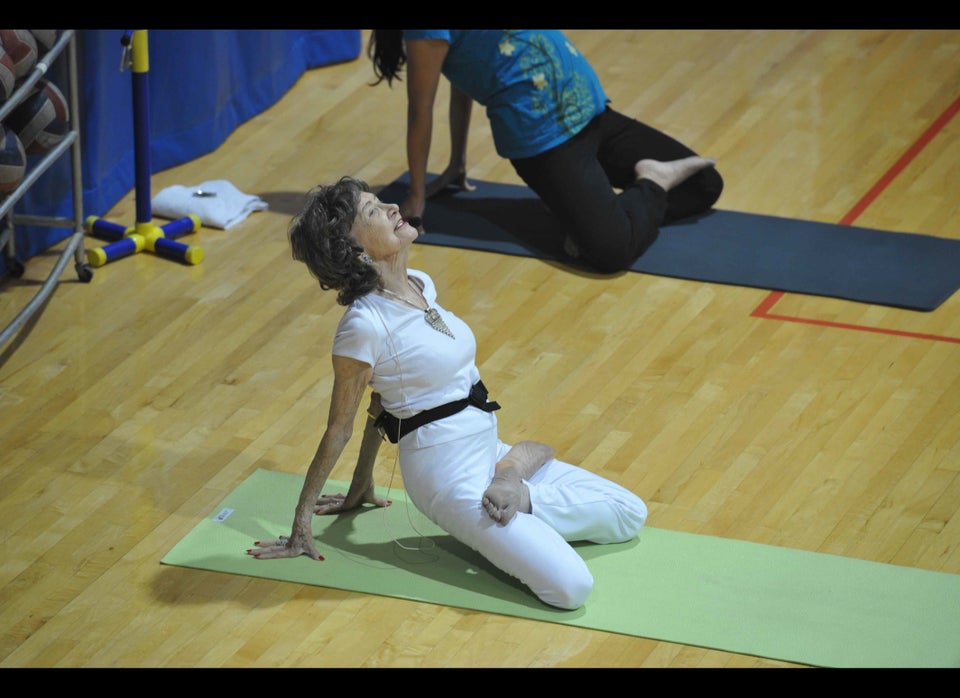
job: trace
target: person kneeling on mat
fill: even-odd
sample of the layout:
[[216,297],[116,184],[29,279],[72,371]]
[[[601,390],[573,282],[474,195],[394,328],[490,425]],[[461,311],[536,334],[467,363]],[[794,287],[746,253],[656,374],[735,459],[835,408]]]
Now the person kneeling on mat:
[[[713,158],[702,157],[673,137],[613,109],[593,67],[560,30],[396,29],[372,31],[368,47],[376,82],[399,80],[405,66],[407,75],[407,156],[411,189],[399,208],[406,220],[423,219],[427,199],[448,187],[474,190],[466,177],[467,140],[473,101],[485,106],[497,154],[510,160],[516,173],[556,216],[558,231],[565,231],[564,251],[572,258],[603,273],[626,270],[657,240],[660,225],[707,212],[720,197],[724,185]],[[449,114],[451,145],[449,165],[428,184],[426,180],[433,125],[434,102],[441,74],[450,82]]]

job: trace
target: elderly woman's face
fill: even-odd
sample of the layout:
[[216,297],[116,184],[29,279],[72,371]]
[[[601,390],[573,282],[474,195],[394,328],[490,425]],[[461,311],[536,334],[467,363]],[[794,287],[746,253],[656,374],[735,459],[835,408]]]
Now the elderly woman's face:
[[395,255],[414,241],[418,235],[417,229],[405,222],[401,216],[397,205],[383,203],[371,192],[361,192],[358,211],[351,230],[351,235],[373,260],[381,260]]

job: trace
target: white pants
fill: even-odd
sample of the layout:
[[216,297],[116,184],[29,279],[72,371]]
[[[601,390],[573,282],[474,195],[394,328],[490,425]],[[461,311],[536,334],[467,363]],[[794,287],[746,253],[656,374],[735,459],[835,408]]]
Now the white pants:
[[615,543],[632,539],[646,522],[647,508],[643,501],[625,488],[584,469],[552,458],[527,481],[533,513],[519,513],[504,526],[493,521],[482,506],[482,496],[493,478],[496,463],[511,447],[498,439],[495,419],[480,411],[470,408],[448,420],[486,419],[490,426],[478,433],[433,445],[424,445],[412,434],[400,441],[399,462],[406,490],[412,502],[425,516],[461,542],[473,548],[501,570],[521,580],[544,603],[567,610],[583,606],[595,583],[584,561],[568,541]]

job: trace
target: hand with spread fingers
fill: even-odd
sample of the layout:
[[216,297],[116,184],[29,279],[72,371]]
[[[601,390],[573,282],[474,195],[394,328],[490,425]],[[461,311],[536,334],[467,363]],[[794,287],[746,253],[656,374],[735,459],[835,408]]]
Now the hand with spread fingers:
[[255,548],[247,550],[248,554],[258,559],[270,559],[295,557],[304,554],[318,561],[323,561],[324,557],[320,555],[315,546],[312,535],[304,535],[295,531],[290,537],[280,536],[276,539],[255,542]]
[[314,511],[315,515],[326,515],[344,512],[361,507],[365,504],[371,504],[377,507],[385,507],[392,504],[392,500],[376,496],[372,483],[369,487],[358,496],[353,493],[353,487],[347,494],[339,493],[331,495],[322,494],[318,499]]

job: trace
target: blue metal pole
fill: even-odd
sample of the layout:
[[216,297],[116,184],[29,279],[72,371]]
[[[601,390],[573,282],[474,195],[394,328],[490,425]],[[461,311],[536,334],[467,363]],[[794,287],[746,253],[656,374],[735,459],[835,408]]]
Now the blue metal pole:
[[134,111],[134,142],[136,201],[136,220],[138,224],[150,225],[152,221],[150,194],[151,167],[150,160],[149,92],[148,85],[149,63],[147,30],[134,30],[132,34],[131,54],[132,64],[132,80]]

